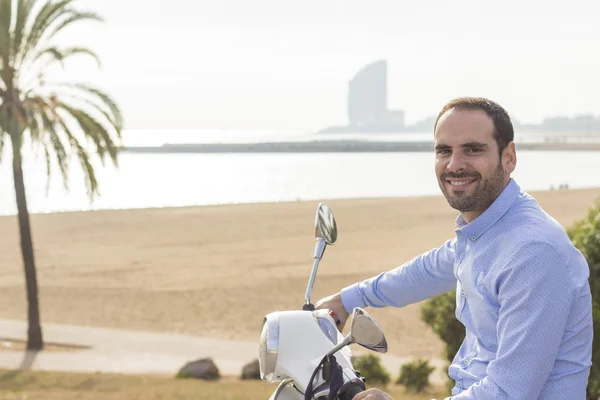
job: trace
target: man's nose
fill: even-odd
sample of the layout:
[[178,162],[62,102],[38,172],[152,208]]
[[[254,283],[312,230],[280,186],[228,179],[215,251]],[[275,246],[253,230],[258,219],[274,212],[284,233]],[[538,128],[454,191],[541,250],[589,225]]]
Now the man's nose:
[[453,172],[458,172],[462,171],[467,168],[466,167],[466,163],[462,154],[455,152],[451,155],[451,156],[450,160],[447,166],[447,169]]

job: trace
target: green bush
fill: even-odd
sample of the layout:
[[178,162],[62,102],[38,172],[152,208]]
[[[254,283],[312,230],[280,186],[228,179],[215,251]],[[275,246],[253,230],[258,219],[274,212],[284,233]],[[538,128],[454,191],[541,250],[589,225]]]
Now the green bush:
[[413,362],[405,364],[401,366],[399,378],[396,382],[398,384],[404,385],[409,393],[419,393],[429,386],[429,377],[435,368],[429,365],[427,360],[419,359]]
[[368,354],[357,357],[353,363],[354,368],[359,371],[361,376],[365,378],[367,384],[371,383],[387,385],[391,379],[389,374],[382,365],[379,356],[372,354]]
[[[593,329],[595,333],[600,332],[600,199],[598,199],[593,207],[591,207],[586,218],[575,223],[567,232],[574,245],[580,250],[587,260],[590,270],[590,276],[589,280],[592,298]],[[587,395],[587,400],[596,400],[600,398],[600,348],[599,341],[594,338],[592,353],[592,366],[588,382]]]
[[422,320],[432,327],[433,331],[444,341],[445,346],[444,356],[450,363],[458,351],[465,337],[466,333],[464,325],[455,318],[456,300],[456,292],[452,291],[435,297],[428,300],[423,306],[421,310],[421,316]]
[[[451,291],[427,300],[421,309],[421,319],[426,323],[431,326],[433,330],[445,343],[444,356],[448,362],[448,367],[455,355],[458,351],[466,335],[465,326],[455,318],[456,300],[456,291]],[[449,378],[446,385],[446,389],[449,395],[454,384],[454,381]]]

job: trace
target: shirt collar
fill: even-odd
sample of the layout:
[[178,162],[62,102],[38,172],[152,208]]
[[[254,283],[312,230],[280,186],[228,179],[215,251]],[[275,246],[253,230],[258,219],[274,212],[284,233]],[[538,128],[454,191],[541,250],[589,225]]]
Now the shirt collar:
[[474,241],[480,237],[489,229],[505,214],[516,199],[520,195],[521,189],[514,179],[511,178],[508,184],[492,204],[478,217],[470,223],[466,222],[460,213],[455,222],[458,228],[456,232],[462,232],[465,236]]

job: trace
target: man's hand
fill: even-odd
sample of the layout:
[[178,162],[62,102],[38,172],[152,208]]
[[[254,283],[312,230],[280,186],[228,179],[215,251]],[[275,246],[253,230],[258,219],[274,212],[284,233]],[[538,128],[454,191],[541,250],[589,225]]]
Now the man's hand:
[[341,321],[337,326],[341,333],[350,314],[346,311],[341,299],[341,295],[342,294],[339,293],[326,297],[318,301],[315,305],[315,309],[326,309],[330,310],[334,312],[334,319]]
[[378,389],[376,389],[372,388],[365,391],[361,392],[354,396],[355,397],[351,400],[393,400],[391,396],[389,394],[385,393]]

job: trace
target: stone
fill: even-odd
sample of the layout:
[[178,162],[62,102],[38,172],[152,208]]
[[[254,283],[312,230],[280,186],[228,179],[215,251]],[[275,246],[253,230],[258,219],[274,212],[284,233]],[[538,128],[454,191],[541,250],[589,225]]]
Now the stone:
[[187,378],[200,379],[209,381],[220,380],[220,375],[219,371],[214,361],[210,358],[206,358],[186,363],[179,371],[175,377],[182,378]]
[[252,379],[259,380],[261,379],[260,374],[260,368],[259,361],[258,359],[254,359],[254,360],[244,365],[242,369],[241,379],[244,380],[248,380]]

